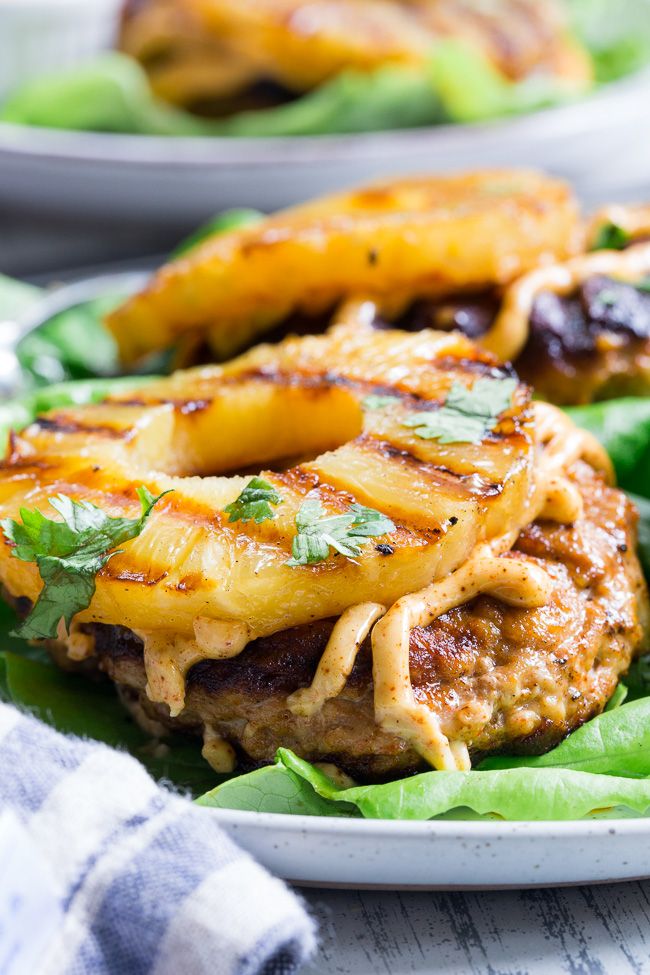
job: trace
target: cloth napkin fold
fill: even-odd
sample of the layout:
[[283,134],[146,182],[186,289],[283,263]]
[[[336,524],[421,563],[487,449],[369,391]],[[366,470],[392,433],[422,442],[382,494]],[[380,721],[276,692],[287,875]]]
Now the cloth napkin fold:
[[[134,758],[98,743],[66,737],[8,705],[0,704],[0,812],[20,835],[10,841],[0,829],[0,870],[6,863],[0,888],[0,958],[10,958],[2,973],[29,971],[29,975],[270,975],[290,975],[308,958],[315,945],[315,927],[295,895],[280,881],[271,876],[227,837],[210,811],[158,786]],[[20,966],[24,946],[34,951],[36,935],[45,940],[38,965]],[[39,917],[38,926],[24,924],[31,912]]]

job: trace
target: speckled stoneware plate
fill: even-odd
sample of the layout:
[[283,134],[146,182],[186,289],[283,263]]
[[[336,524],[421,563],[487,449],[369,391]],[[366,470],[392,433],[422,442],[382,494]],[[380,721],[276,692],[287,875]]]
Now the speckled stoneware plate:
[[613,819],[560,822],[447,821],[409,822],[334,819],[223,810],[212,811],[231,837],[277,875],[303,885],[399,889],[479,889],[612,882],[650,877],[650,819]]
[[269,211],[338,187],[389,174],[504,165],[532,165],[550,170],[575,182],[588,203],[607,195],[611,184],[636,186],[649,178],[650,166],[650,129],[647,124],[650,97],[650,71],[607,86],[580,102],[518,118],[486,124],[440,126],[432,128],[340,136],[247,139],[159,137],[67,132],[0,124],[0,202],[40,214],[49,213],[157,226],[189,227],[225,207],[244,205]]

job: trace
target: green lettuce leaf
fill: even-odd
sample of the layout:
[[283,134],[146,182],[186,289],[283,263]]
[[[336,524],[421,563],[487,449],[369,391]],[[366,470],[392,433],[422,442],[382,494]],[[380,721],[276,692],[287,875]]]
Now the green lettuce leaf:
[[277,137],[350,133],[409,128],[436,124],[445,120],[446,116],[431,73],[427,68],[419,69],[407,67],[387,66],[371,73],[347,71],[292,102],[274,108],[242,112],[215,124],[219,129],[213,133],[233,137]]
[[209,807],[235,809],[249,811],[321,816],[359,816],[355,804],[341,803],[334,808],[327,797],[322,797],[299,775],[293,773],[282,761],[275,765],[266,766],[247,774],[234,777],[222,784],[228,789],[215,788],[196,799],[197,804]]
[[146,75],[137,62],[122,54],[109,52],[86,64],[48,73],[25,83],[10,95],[0,110],[0,120],[12,123],[68,130],[193,136],[205,134],[205,123],[201,120],[158,101],[152,94]]
[[[620,807],[642,814],[650,810],[650,780],[598,774],[561,768],[513,768],[491,771],[447,772],[429,772],[387,784],[341,788],[334,784],[321,770],[284,749],[280,749],[273,770],[251,782],[256,773],[229,780],[197,800],[201,805],[259,811],[312,814],[335,816],[350,814],[350,806],[355,807],[363,817],[377,819],[427,820],[458,810],[470,810],[475,814],[497,816],[509,820],[572,820]],[[316,813],[312,792],[328,803]]]
[[571,408],[566,410],[575,423],[594,434],[606,449],[615,466],[619,485],[626,490],[644,497],[650,497],[650,398],[626,398],[596,403],[591,405]]
[[201,118],[163,103],[153,95],[144,70],[127,56],[112,51],[87,64],[29,81],[11,95],[0,112],[0,120],[20,124],[63,129],[171,136],[271,137],[304,136],[389,130],[439,124],[446,121],[475,121],[528,112],[574,97],[585,89],[542,77],[516,83],[507,80],[481,53],[460,41],[440,41],[432,48],[431,61],[421,67],[388,65],[372,72],[345,71],[295,100],[277,107],[243,111],[222,119]]
[[590,51],[594,65],[596,80],[600,83],[607,83],[639,70],[650,62],[650,3],[646,0],[618,0],[614,9],[610,0],[569,0],[568,5],[574,30],[577,35]]
[[551,78],[540,76],[515,83],[505,78],[488,59],[460,40],[447,40],[437,44],[431,56],[431,70],[434,86],[448,120],[463,123],[479,122],[505,116],[524,114],[574,99],[585,92],[587,86],[563,83]]
[[276,108],[243,112],[226,119],[208,120],[168,106],[153,96],[146,75],[137,63],[124,55],[112,52],[82,66],[49,74],[26,83],[11,95],[0,111],[0,120],[20,124],[64,129],[174,136],[280,136],[362,131],[427,124],[441,120],[440,104],[427,73],[409,68],[386,68],[372,74],[350,72],[343,74],[293,102]]
[[102,318],[122,301],[121,296],[105,296],[84,303],[55,315],[36,330],[28,334],[18,345],[17,354],[20,364],[33,382],[38,385],[47,385],[75,379],[114,375],[119,372],[119,361],[116,343],[102,323]]

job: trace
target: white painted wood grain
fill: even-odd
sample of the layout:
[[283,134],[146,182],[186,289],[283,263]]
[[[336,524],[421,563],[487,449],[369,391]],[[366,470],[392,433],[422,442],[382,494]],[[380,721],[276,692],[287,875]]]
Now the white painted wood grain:
[[480,893],[386,893],[335,891],[302,892],[321,927],[321,946],[316,960],[304,971],[310,975],[460,975],[645,975],[650,972],[650,883],[633,883],[608,886]]

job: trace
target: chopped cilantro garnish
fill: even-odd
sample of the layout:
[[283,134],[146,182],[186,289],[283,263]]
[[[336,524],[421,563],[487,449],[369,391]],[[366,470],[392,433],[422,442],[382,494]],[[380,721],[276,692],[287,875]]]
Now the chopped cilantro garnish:
[[630,243],[630,235],[620,226],[611,222],[607,222],[600,227],[591,248],[593,251],[602,249],[609,250],[622,250]]
[[14,545],[13,556],[23,561],[36,563],[44,586],[29,615],[16,629],[13,635],[29,639],[55,638],[61,618],[68,628],[73,616],[88,607],[95,592],[97,574],[118,551],[115,547],[138,536],[143,529],[153,507],[167,492],[155,497],[142,485],[137,491],[141,506],[141,515],[135,519],[110,517],[90,502],[74,500],[62,494],[48,499],[50,504],[62,517],[63,521],[50,520],[37,509],[20,508],[21,523],[9,518],[0,523],[6,540]]
[[301,566],[320,562],[328,558],[332,549],[346,557],[353,558],[360,554],[362,545],[370,538],[386,534],[395,530],[395,524],[379,511],[357,504],[352,504],[348,512],[337,515],[328,515],[318,499],[306,499],[295,516],[297,533],[293,540],[292,549],[292,558],[285,563],[290,566]]
[[282,498],[271,484],[262,478],[254,477],[245,487],[235,501],[227,505],[224,510],[229,516],[229,522],[241,521],[245,523],[253,519],[257,524],[275,517],[271,504],[278,505],[282,503]]
[[495,379],[486,377],[478,380],[469,388],[458,382],[454,382],[443,406],[436,410],[414,413],[403,421],[403,425],[414,429],[417,436],[423,439],[438,440],[441,444],[458,443],[480,443],[486,434],[494,428],[501,414],[512,405],[512,396],[518,384],[515,378]]
[[398,397],[387,395],[370,394],[362,400],[362,406],[366,409],[371,410],[378,409],[382,409],[397,401]]

